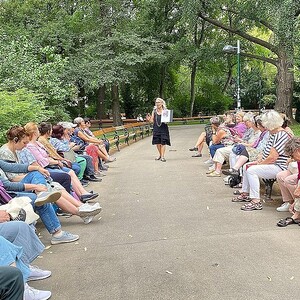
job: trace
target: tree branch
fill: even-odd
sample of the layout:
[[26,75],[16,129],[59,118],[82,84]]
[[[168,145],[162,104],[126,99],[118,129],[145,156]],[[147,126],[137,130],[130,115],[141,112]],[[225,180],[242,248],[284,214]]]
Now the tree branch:
[[270,43],[267,42],[263,40],[252,36],[238,29],[230,27],[222,23],[217,20],[210,18],[202,13],[200,11],[198,16],[210,23],[226,31],[232,32],[233,33],[244,38],[249,41],[262,46],[268,49],[274,53],[278,55],[278,51],[277,47],[276,47]]
[[267,62],[274,65],[275,66],[277,66],[278,61],[275,59],[273,59],[257,55],[248,53],[241,52],[241,56],[252,58],[266,62]]
[[[260,23],[267,28],[272,31],[274,31],[274,27],[270,24],[264,20],[256,19],[258,20],[254,19],[252,20],[255,21],[256,21]],[[238,12],[233,10],[234,9],[225,8],[221,8],[221,10],[229,12],[236,15],[240,15],[239,14]]]

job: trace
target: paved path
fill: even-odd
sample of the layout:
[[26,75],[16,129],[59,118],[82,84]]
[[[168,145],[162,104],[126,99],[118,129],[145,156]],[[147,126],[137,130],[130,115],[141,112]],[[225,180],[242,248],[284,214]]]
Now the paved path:
[[[38,259],[36,264],[42,267],[51,269],[53,273],[52,277],[46,280],[33,283],[33,287],[51,289],[53,293],[52,299],[104,300],[185,299],[207,299],[211,300],[228,299],[299,299],[300,273],[299,269],[300,263],[299,244],[300,228],[296,225],[278,229],[275,225],[278,219],[289,214],[275,212],[275,204],[265,205],[263,211],[255,212],[244,212],[239,209],[240,204],[231,202],[232,190],[224,185],[221,178],[209,178],[205,176],[206,167],[202,162],[208,158],[206,151],[203,158],[191,158],[191,153],[187,149],[192,146],[204,126],[199,125],[171,127],[172,147],[168,148],[166,155],[167,162],[153,161],[156,154],[155,148],[151,145],[151,139],[147,138],[121,150],[102,183],[90,186],[101,194],[100,201],[104,209],[99,221],[97,217],[90,225],[84,225],[79,218],[62,218],[63,229],[80,234],[78,243],[53,246],[45,251],[42,258]],[[42,239],[48,246],[50,237],[43,229]]]

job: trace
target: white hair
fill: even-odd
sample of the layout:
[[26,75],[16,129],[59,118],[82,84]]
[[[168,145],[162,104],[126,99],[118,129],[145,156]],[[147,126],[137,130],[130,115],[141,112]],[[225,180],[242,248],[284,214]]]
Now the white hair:
[[243,117],[243,121],[246,122],[246,121],[250,121],[254,123],[254,113],[252,112],[247,112]]
[[272,110],[268,112],[267,112],[262,115],[262,122],[263,126],[269,130],[273,130],[282,127],[284,119],[283,121],[283,119],[279,113],[273,110]]
[[73,122],[78,125],[84,121],[85,120],[81,117],[76,117],[78,118],[75,118]]

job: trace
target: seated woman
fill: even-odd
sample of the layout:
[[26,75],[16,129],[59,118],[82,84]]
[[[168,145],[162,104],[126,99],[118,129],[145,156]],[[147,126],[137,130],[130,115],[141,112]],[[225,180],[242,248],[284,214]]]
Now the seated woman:
[[[96,138],[96,137],[90,129],[91,125],[91,119],[86,117],[84,119],[85,124],[85,128],[84,130],[86,134],[94,138]],[[102,139],[103,142],[105,146],[107,153],[109,153],[109,151],[110,145],[108,141],[104,139]]]
[[239,175],[239,170],[245,163],[250,162],[256,161],[262,153],[269,139],[269,132],[262,124],[261,116],[254,116],[254,122],[255,126],[260,130],[260,134],[258,138],[250,145],[246,145],[239,154],[231,152],[229,157],[230,165],[230,169],[222,171],[223,174],[228,175]]
[[[50,124],[48,127],[48,125],[44,123],[40,124],[40,130],[44,134],[40,136],[40,131],[36,124],[32,123],[25,124],[26,135],[28,135],[30,140],[26,145],[26,147],[31,153],[34,157],[39,165],[47,169],[51,174],[52,166],[59,168],[54,171],[60,173],[67,173],[71,177],[71,181],[72,187],[74,191],[81,201],[84,202],[94,199],[98,197],[98,193],[90,193],[86,191],[80,182],[74,171],[64,166],[61,162],[62,158],[55,149],[50,143],[48,139],[51,135],[52,129]],[[13,132],[10,137],[13,138]],[[49,126],[51,127],[49,132]]]
[[29,286],[26,282],[28,281],[45,279],[51,276],[51,272],[47,270],[42,270],[37,267],[29,265],[44,251],[44,246],[39,239],[35,232],[34,227],[30,226],[24,222],[12,221],[8,222],[9,215],[4,211],[0,211],[0,242],[1,252],[0,264],[1,266],[8,265],[16,267],[20,269],[22,273],[23,289],[24,291],[24,281],[25,283],[25,287],[24,300],[47,299],[51,296],[51,292],[47,291],[39,291]]
[[[8,164],[0,160],[0,168],[1,179],[4,185],[7,190],[15,192],[16,195],[21,196],[27,196],[35,203],[37,196],[35,193],[23,193],[27,191],[37,190],[38,192],[43,191],[47,191],[47,183],[45,177],[37,171],[27,174],[27,169],[28,165],[20,165],[15,162],[19,162],[17,151],[20,151],[28,142],[28,138],[23,128],[19,126],[15,126],[8,130],[7,137],[9,142],[0,148],[0,157],[10,161]],[[75,199],[61,187],[58,199],[54,199],[59,207],[70,213],[81,217],[86,224],[90,222],[94,216],[101,212],[101,205],[93,206],[84,205]],[[29,167],[41,170],[47,177],[49,173],[37,164]],[[39,213],[42,209],[38,209]]]
[[[210,154],[212,158],[213,158],[217,150],[217,149],[222,148],[228,145],[233,143],[233,139],[230,129],[225,126],[221,126],[221,122],[219,117],[214,117],[210,119],[210,120],[213,130],[212,140],[212,144],[209,147]],[[220,177],[221,175],[216,173],[214,169],[213,167],[211,170],[206,173],[209,174],[209,177]]]
[[[209,147],[211,140],[211,134],[207,134],[210,133],[210,130],[206,130],[212,125],[206,125],[205,130],[205,131],[200,134],[194,147],[190,148],[189,151],[197,151],[197,154],[192,155],[192,157],[202,157],[202,151],[205,141]],[[224,125],[224,126],[231,127],[232,127],[236,124],[233,121],[234,115],[230,113],[226,113],[223,115]]]
[[298,167],[297,162],[291,160],[291,161],[288,162],[288,169],[283,171],[279,172],[276,177],[276,180],[280,188],[281,193],[283,202],[281,206],[277,207],[276,211],[283,212],[287,212],[293,204],[295,200],[295,196],[294,193],[297,187],[298,181]]
[[[79,147],[74,143],[70,141],[69,128],[64,128],[63,125],[54,125],[52,129],[52,134],[50,138],[50,142],[57,152],[61,153],[64,157],[68,154],[71,154],[76,161],[80,164],[81,170],[80,174],[77,176],[80,180],[83,178],[91,181],[98,182],[102,180],[98,178],[94,175],[94,170],[92,162],[92,158],[88,155],[79,155],[75,153],[76,147]],[[84,165],[82,165],[82,160],[84,161]]]
[[266,112],[262,117],[262,123],[270,132],[270,137],[262,155],[262,159],[260,159],[255,162],[245,164],[243,168],[243,177],[242,194],[232,200],[234,202],[251,201],[240,208],[245,211],[261,210],[263,208],[260,199],[260,178],[269,179],[273,179],[281,171],[287,168],[286,161],[287,163],[288,157],[284,151],[285,145],[290,138],[289,134],[282,128],[283,120],[281,116],[275,111]]
[[[92,206],[86,204],[82,204],[74,198],[63,189],[60,192],[48,193],[49,195],[39,197],[32,191],[47,191],[47,188],[45,178],[38,172],[34,172],[26,173],[28,169],[35,168],[37,166],[29,166],[25,164],[10,163],[0,160],[0,179],[4,187],[12,197],[25,196],[31,199],[34,210],[37,212],[49,233],[55,236],[60,236],[61,240],[74,241],[78,239],[78,236],[66,232],[62,232],[60,223],[51,204],[48,202],[56,202],[59,207],[70,213],[81,217],[85,224],[87,224],[92,221],[93,217],[102,211],[99,202]],[[22,173],[26,176],[19,182],[12,182],[7,179],[5,172],[18,175]]]
[[79,117],[74,119],[74,123],[77,124],[77,129],[76,127],[73,134],[77,139],[74,139],[74,142],[78,142],[78,138],[81,142],[80,143],[84,146],[85,150],[89,156],[90,155],[93,159],[93,161],[95,172],[97,175],[99,172],[99,160],[104,160],[104,162],[112,162],[116,160],[116,158],[111,157],[107,152],[104,144],[103,141],[99,140],[96,138],[89,136],[85,131],[86,125],[83,118]]
[[[243,122],[246,124],[247,130],[244,134],[242,138],[241,138],[237,135],[238,136],[233,136],[233,141],[234,143],[238,143],[246,147],[252,145],[259,136],[260,134],[260,130],[255,125],[254,118],[254,114],[249,112],[249,113],[245,114],[243,118]],[[225,160],[228,160],[234,148],[234,144],[218,149],[217,150],[213,158],[213,160],[215,164],[215,169],[214,173],[209,174],[208,176],[213,177],[219,177],[221,173],[221,169],[223,164]]]
[[293,224],[300,224],[300,203],[299,199],[300,195],[299,181],[300,177],[299,173],[300,169],[300,137],[293,137],[286,143],[285,147],[285,151],[287,155],[291,157],[297,163],[297,167],[288,169],[277,174],[277,181],[279,185],[284,203],[276,211],[292,211],[292,216],[284,219],[278,220],[280,221],[276,224],[280,227],[284,227]]

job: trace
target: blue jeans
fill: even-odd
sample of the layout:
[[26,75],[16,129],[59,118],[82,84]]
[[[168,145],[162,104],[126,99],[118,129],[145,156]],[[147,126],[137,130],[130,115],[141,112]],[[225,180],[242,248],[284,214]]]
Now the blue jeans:
[[77,176],[78,176],[81,170],[80,166],[77,162],[73,162],[72,165],[72,169],[75,173]]
[[84,174],[88,176],[93,175],[94,175],[94,168],[93,164],[92,157],[88,155],[79,155],[79,157],[83,157],[86,161],[86,168]]
[[[51,177],[53,180],[54,181],[59,183],[65,188],[68,193],[70,193],[71,189],[71,179],[70,175],[63,171],[59,169],[55,169],[47,168],[46,166],[46,168],[49,172]],[[69,168],[68,170],[70,170]]]
[[37,171],[34,171],[27,173],[25,177],[21,180],[21,183],[26,184],[41,184],[46,185],[46,180],[44,176],[41,173]]
[[40,217],[43,223],[50,234],[52,234],[56,232],[61,229],[61,225],[59,220],[52,205],[48,203],[41,206],[35,206],[34,203],[38,196],[34,193],[26,192],[15,192],[13,193],[17,196],[15,197],[20,197],[24,196],[29,197],[32,201],[33,208]]
[[222,148],[225,146],[222,144],[211,144],[213,145],[209,146],[209,149],[212,160],[214,156],[217,150],[217,149]]

